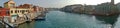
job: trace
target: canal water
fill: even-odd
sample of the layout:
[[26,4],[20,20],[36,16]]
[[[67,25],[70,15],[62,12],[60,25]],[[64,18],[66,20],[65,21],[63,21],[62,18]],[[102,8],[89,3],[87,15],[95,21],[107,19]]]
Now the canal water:
[[80,14],[68,13],[60,11],[49,11],[51,12],[47,13],[45,18],[47,19],[43,20],[34,21],[30,23],[21,24],[18,28],[108,28],[112,27],[116,28],[120,28],[119,25],[120,27],[120,16],[119,15],[107,16],[97,16],[82,14]]

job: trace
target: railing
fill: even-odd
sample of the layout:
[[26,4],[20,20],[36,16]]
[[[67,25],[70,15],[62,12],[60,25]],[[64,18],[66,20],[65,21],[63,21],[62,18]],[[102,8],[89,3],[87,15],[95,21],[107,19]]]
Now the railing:
[[10,24],[5,22],[4,20],[0,20],[0,23],[3,23],[4,25],[9,27],[10,28],[14,28],[14,27],[10,25]]
[[10,26],[8,27],[10,28],[14,28],[14,27],[7,23],[3,21],[1,22],[5,24],[4,25]]

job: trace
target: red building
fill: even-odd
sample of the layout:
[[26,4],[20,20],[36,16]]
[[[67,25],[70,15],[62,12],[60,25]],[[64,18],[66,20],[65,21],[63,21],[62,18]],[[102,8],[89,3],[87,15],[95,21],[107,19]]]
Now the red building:
[[10,11],[9,10],[11,9],[4,8],[0,8],[0,17],[9,16],[10,16]]
[[33,6],[30,4],[22,4],[24,5],[19,5],[18,8],[31,8]]
[[33,6],[33,8],[35,12],[44,11],[42,7],[37,6]]

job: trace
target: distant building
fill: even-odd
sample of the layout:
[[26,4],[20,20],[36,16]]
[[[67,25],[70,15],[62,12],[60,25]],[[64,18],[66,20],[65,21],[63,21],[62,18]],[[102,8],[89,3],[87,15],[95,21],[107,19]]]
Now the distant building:
[[110,15],[118,13],[118,9],[117,6],[113,5],[110,4],[112,3],[106,2],[108,3],[103,3],[96,6],[96,11],[95,9],[96,13],[97,14],[106,15]]
[[108,3],[103,3],[96,6],[96,14],[109,14],[111,12],[111,8],[110,10],[111,6],[110,3],[106,2]]
[[72,7],[69,5],[64,7],[63,6],[62,11],[71,12],[72,11]]
[[41,7],[37,6],[33,6],[34,11],[37,12],[41,12],[45,11],[45,9]]
[[76,5],[69,5],[64,7],[63,10],[63,11],[72,12],[79,13],[83,13],[84,12],[84,8],[83,5],[79,4],[74,4]]
[[91,13],[95,10],[95,6],[97,5],[86,5],[77,4],[73,5],[69,5],[63,8],[64,10],[62,11],[65,11],[77,13],[86,13],[91,14],[89,13],[93,14]]
[[120,3],[117,3],[116,5],[119,10],[119,14],[120,12]]
[[97,5],[84,5],[84,7],[85,13],[89,14],[93,14],[95,11],[95,6]]
[[74,4],[76,5],[71,5],[72,9],[73,12],[78,13],[84,13],[84,6],[80,4]]

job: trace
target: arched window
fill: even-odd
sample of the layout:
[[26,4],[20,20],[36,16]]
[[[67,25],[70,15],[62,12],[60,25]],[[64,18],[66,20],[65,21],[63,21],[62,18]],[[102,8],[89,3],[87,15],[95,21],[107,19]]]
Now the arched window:
[[11,13],[13,13],[13,10],[11,10]]
[[17,10],[15,10],[15,13],[17,13]]

